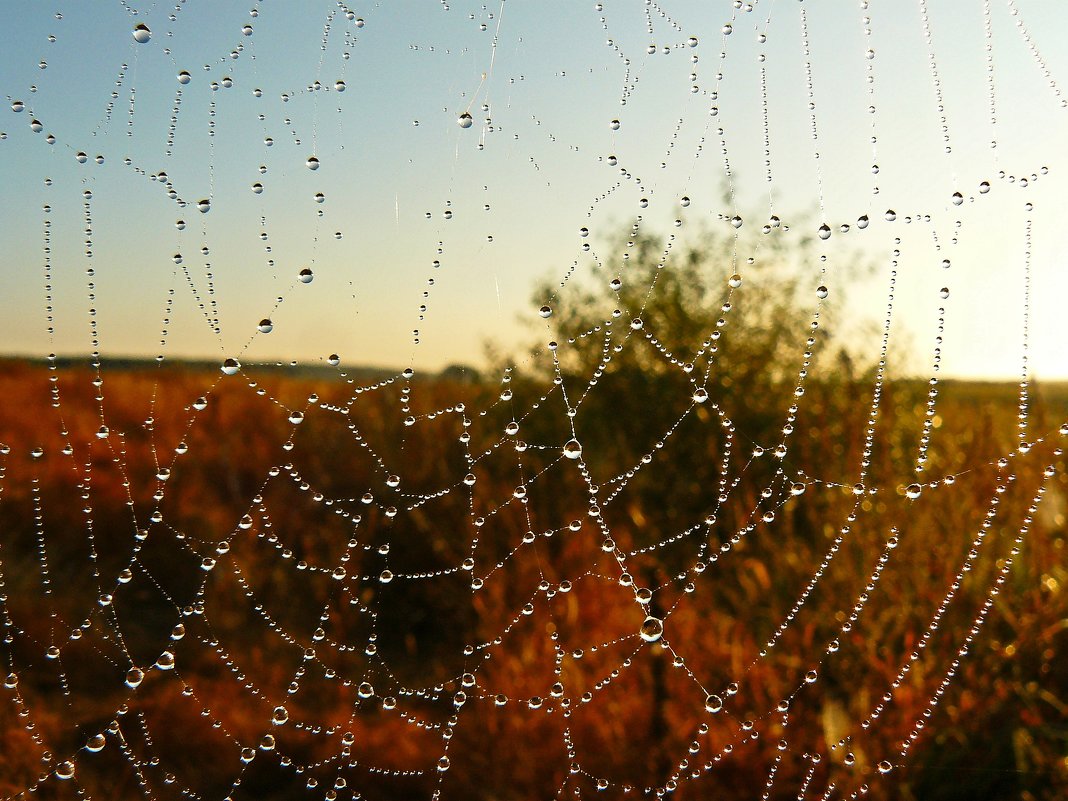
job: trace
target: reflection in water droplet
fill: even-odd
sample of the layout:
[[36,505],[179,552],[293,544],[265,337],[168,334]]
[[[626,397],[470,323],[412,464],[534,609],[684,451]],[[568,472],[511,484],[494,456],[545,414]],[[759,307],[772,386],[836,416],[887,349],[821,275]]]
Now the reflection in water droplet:
[[226,375],[234,375],[239,371],[241,366],[237,359],[231,358],[224,359],[224,361],[220,369]]
[[142,682],[144,677],[144,673],[140,668],[134,667],[129,670],[126,675],[125,680],[126,685],[131,688],[137,688]]
[[458,121],[458,125],[463,129],[468,129],[472,127],[473,123],[473,119],[471,114],[464,112],[459,116]]
[[580,442],[576,439],[573,438],[564,444],[563,452],[564,456],[569,459],[576,460],[582,456],[582,447]]
[[300,272],[298,276],[298,280],[302,283],[306,284],[310,284],[313,279],[313,271],[309,268],[303,268]]
[[829,291],[827,287],[821,284],[816,290],[816,294],[819,299],[824,299],[828,297]]
[[140,23],[134,27],[132,34],[134,40],[138,43],[143,44],[148,42],[151,38],[151,32],[147,25]]
[[921,485],[917,483],[909,484],[905,491],[906,497],[913,500],[920,497],[922,490]]
[[821,240],[826,240],[830,238],[831,234],[831,230],[829,226],[825,223],[819,227],[818,231],[818,235]]
[[315,170],[319,169],[320,163],[317,157],[313,155],[309,157],[306,162],[306,166],[311,170]]
[[187,71],[183,70],[178,73],[177,78],[178,82],[183,85],[189,84],[191,80],[191,74]]
[[650,616],[645,619],[640,629],[640,637],[647,642],[654,642],[660,639],[663,633],[663,622],[658,618]]
[[261,333],[267,334],[273,331],[273,322],[268,318],[264,318],[258,323],[257,330]]
[[711,713],[717,713],[723,709],[723,700],[719,695],[711,694],[705,698],[705,710]]

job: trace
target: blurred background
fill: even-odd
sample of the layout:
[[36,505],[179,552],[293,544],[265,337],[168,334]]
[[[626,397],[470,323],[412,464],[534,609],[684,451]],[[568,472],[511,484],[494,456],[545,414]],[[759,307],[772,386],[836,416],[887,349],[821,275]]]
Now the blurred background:
[[11,798],[535,798],[556,797],[1058,799],[1068,790],[1065,565],[1068,405],[1061,224],[1066,9],[1055,3],[558,3],[482,3],[8,6],[3,16],[0,217],[0,585],[0,796]]

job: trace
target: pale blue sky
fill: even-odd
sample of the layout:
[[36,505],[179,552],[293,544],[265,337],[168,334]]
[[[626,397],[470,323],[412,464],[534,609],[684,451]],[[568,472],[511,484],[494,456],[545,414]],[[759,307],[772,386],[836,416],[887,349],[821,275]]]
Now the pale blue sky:
[[[918,1],[873,1],[867,37],[859,2],[762,0],[749,13],[728,2],[589,2],[401,2],[353,4],[351,21],[335,3],[270,1],[256,5],[185,2],[171,23],[172,4],[138,6],[136,16],[120,3],[9,3],[0,8],[0,92],[6,99],[0,118],[0,247],[1,343],[9,353],[89,352],[89,307],[96,308],[104,355],[157,354],[164,315],[170,317],[164,352],[172,356],[321,359],[336,351],[349,363],[428,367],[479,359],[486,338],[511,346],[541,335],[519,319],[539,320],[530,289],[537,278],[563,278],[577,258],[576,281],[604,280],[618,265],[599,270],[580,249],[579,227],[587,226],[595,251],[640,212],[650,230],[668,232],[682,194],[692,198],[682,231],[738,211],[756,228],[774,211],[787,219],[817,207],[820,195],[804,68],[800,10],[807,14],[824,218],[833,227],[870,213],[870,229],[834,235],[825,245],[831,290],[845,292],[856,320],[881,319],[886,303],[888,255],[901,237],[895,330],[908,330],[922,368],[933,348],[941,285],[951,286],[943,354],[945,373],[977,377],[1016,377],[1021,360],[1024,230],[1032,222],[1031,366],[1038,377],[1068,377],[1064,226],[1058,221],[1068,163],[1063,153],[1068,115],[1057,92],[1068,89],[1068,5],[1055,1],[990,4],[999,147],[992,151],[983,0],[930,2],[930,33],[953,153],[947,155]],[[50,205],[56,337],[45,331],[44,204]],[[844,284],[839,267],[860,247],[882,266],[870,284]],[[775,208],[769,209],[764,157],[760,65],[765,71]],[[719,126],[735,176],[736,208],[723,207],[724,168]],[[867,67],[872,66],[879,175],[873,179]],[[181,200],[212,199],[207,215],[170,199],[158,172],[165,171]],[[92,191],[92,260],[84,257],[83,193]],[[1016,22],[1021,19],[1052,79],[1045,77]],[[1050,169],[1028,188],[997,176],[1037,174]],[[151,41],[138,45],[130,34],[139,21],[151,28]],[[179,88],[182,97],[171,147],[168,129]],[[96,269],[94,299],[88,299],[86,266]],[[298,285],[298,270],[311,266],[316,280]],[[464,131],[456,118],[469,108],[475,123]],[[255,333],[263,316],[276,323],[270,334]],[[904,217],[930,214],[932,221],[905,224]],[[304,165],[313,152],[322,164],[314,173]],[[887,207],[899,212],[894,224],[881,219]],[[959,209],[949,201],[954,190],[966,197]]]

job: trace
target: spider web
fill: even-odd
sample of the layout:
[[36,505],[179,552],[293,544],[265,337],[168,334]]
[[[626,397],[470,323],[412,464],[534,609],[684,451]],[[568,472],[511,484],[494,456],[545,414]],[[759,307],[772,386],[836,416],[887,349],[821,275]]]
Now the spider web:
[[[886,797],[917,777],[920,757],[986,687],[971,660],[1054,560],[1063,524],[1065,408],[1037,394],[1033,374],[1063,375],[1056,258],[1065,105],[1056,36],[1067,20],[1054,5],[983,1],[942,4],[684,3],[487,3],[206,6],[182,3],[9,10],[4,90],[5,343],[5,368],[0,489],[4,690],[0,784],[8,798],[460,798],[632,796],[831,798]],[[941,375],[998,377],[996,412],[969,412],[967,391]]]

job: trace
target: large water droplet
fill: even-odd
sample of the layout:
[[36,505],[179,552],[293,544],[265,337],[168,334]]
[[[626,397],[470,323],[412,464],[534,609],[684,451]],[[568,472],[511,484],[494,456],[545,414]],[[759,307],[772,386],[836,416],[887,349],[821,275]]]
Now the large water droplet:
[[224,361],[220,369],[226,375],[234,375],[239,371],[241,366],[238,360],[233,358],[226,358]]
[[711,713],[717,713],[721,711],[723,707],[723,700],[719,695],[711,694],[705,698],[705,710]]
[[142,682],[144,678],[144,673],[140,668],[134,667],[127,672],[125,679],[126,685],[131,688],[137,688]]
[[920,497],[922,490],[921,485],[917,483],[914,483],[907,486],[905,492],[907,498],[915,500]]
[[105,735],[100,732],[89,737],[85,747],[86,750],[92,753],[96,753],[100,751],[105,747],[106,743]]
[[140,23],[134,27],[132,34],[133,38],[137,43],[142,44],[149,42],[151,38],[151,32],[147,25]]
[[458,125],[463,129],[468,129],[472,127],[473,123],[473,119],[471,113],[464,112],[459,116],[458,121]]
[[819,227],[818,231],[818,235],[821,240],[826,240],[830,238],[831,234],[831,230],[829,226],[825,223]]
[[645,619],[640,629],[640,637],[647,642],[654,642],[660,639],[663,633],[663,623],[661,619],[650,616]]
[[576,460],[582,456],[582,447],[580,442],[576,439],[572,438],[564,445],[563,452],[564,456],[569,459]]
[[187,71],[183,70],[178,73],[177,78],[178,82],[183,85],[189,84],[191,80],[191,74]]
[[316,156],[312,155],[313,156],[309,156],[306,162],[306,166],[311,170],[315,170],[319,169],[320,163]]
[[273,322],[268,318],[263,318],[257,326],[257,330],[261,333],[265,334],[270,333],[273,329]]
[[313,279],[313,271],[309,268],[303,268],[300,272],[298,276],[298,280],[302,283],[306,284],[310,284]]

